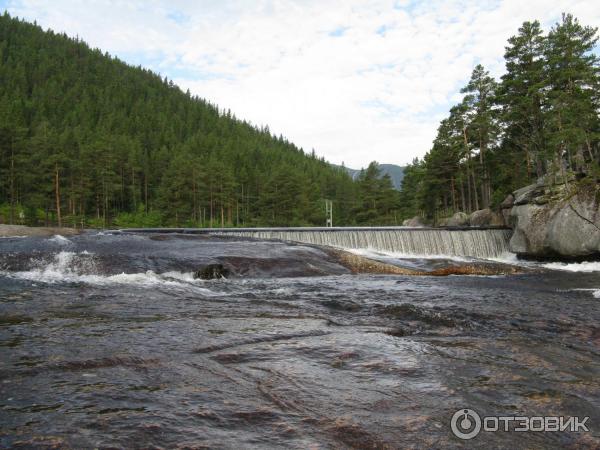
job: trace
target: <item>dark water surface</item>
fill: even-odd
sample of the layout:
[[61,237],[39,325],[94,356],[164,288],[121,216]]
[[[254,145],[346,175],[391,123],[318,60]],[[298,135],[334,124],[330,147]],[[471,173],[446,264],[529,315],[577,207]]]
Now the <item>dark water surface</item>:
[[[553,270],[507,277],[421,277],[354,275],[314,247],[273,242],[191,236],[88,234],[70,238],[0,238],[0,446],[4,448],[373,448],[600,448],[600,297],[600,272],[578,273]],[[588,416],[589,432],[522,433],[510,432],[482,433],[470,442],[453,437],[449,424],[454,411],[467,406],[483,415]],[[192,271],[209,262],[221,262],[233,270],[230,280],[194,281]],[[420,260],[409,263],[424,266],[440,262]]]

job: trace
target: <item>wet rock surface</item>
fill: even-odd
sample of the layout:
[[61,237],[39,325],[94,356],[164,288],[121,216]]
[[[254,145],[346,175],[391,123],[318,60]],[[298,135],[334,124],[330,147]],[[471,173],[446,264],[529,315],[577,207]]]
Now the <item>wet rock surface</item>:
[[226,278],[229,274],[229,270],[221,264],[209,264],[194,272],[193,277],[195,279],[199,279],[206,280]]
[[[600,287],[597,273],[571,273],[543,270],[508,276],[418,276],[399,274],[357,274],[326,252],[309,246],[247,240],[176,236],[162,237],[132,236],[78,236],[67,241],[32,238],[0,240],[0,448],[304,448],[597,448],[600,444],[600,310],[594,294]],[[449,424],[453,412],[466,406],[486,415],[546,415],[589,416],[590,433],[485,433],[466,443],[453,436]],[[221,264],[238,274],[227,279],[195,280],[192,271],[204,264]],[[405,268],[424,273],[465,265],[452,261],[405,261]],[[272,276],[309,270],[309,276]],[[273,259],[253,269],[251,259]],[[294,269],[279,268],[296,257]]]

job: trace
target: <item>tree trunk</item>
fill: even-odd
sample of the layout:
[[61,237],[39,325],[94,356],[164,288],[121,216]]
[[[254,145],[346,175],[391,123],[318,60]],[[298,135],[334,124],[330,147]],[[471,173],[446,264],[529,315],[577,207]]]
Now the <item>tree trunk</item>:
[[526,162],[526,166],[527,180],[531,180],[531,168],[532,164],[531,159],[531,153],[527,145],[525,145],[525,150]]
[[464,211],[468,213],[472,212],[472,201],[471,182],[469,166],[468,160],[465,167],[466,171],[466,175],[467,195],[467,209]]
[[196,185],[195,172],[193,169],[192,174],[192,182],[193,202],[193,206],[192,217],[193,221],[197,223],[198,220],[197,215],[197,192]]
[[59,180],[59,173],[58,164],[55,164],[55,191],[56,209],[57,213],[58,227],[62,227],[61,206],[60,208],[61,201],[60,197]]
[[136,200],[135,177],[135,172],[132,166],[131,173],[131,185],[132,201],[133,211],[136,212],[137,210]]
[[14,175],[14,137],[11,142],[11,155],[10,178],[10,216],[9,223],[14,225],[15,215],[15,201],[14,180],[15,176]]
[[213,226],[213,192],[212,185],[211,183],[210,190],[210,206],[209,204],[210,212],[210,228],[214,227]]
[[480,149],[479,154],[479,158],[481,169],[482,176],[481,189],[482,194],[481,199],[483,208],[487,208],[489,203],[488,200],[488,186],[487,188],[488,181],[487,170],[485,162],[485,151],[486,145],[483,137],[480,131],[479,144]]
[[[471,165],[471,154],[468,143],[467,130],[465,126],[463,126],[463,140],[465,148],[466,160],[467,187],[468,189],[468,213],[472,212],[472,199],[473,195],[471,187],[471,182],[470,178],[472,170]],[[477,194],[475,189],[475,199]]]
[[148,185],[147,174],[148,173],[144,174],[144,195],[145,201],[145,213],[148,214]]
[[462,211],[465,212],[466,210],[466,204],[464,188],[464,183],[462,180],[460,183],[460,193],[461,199]]
[[452,207],[453,211],[456,211],[457,207],[455,191],[455,188],[454,177],[451,177],[451,189]]
[[471,167],[472,182],[473,198],[474,205],[475,210],[479,210],[479,202],[477,188],[473,167]]

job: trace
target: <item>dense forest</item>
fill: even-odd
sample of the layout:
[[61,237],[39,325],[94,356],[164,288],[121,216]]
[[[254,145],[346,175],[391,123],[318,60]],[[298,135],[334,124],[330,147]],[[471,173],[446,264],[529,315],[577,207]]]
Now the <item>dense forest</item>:
[[81,227],[138,226],[293,226],[325,224],[325,199],[333,200],[334,225],[382,225],[399,223],[398,193],[393,190],[389,177],[381,177],[376,163],[372,163],[354,182],[343,168],[335,168],[312,152],[306,153],[282,137],[273,135],[267,127],[256,127],[202,99],[182,91],[169,80],[140,67],[133,67],[80,41],[3,14],[0,18],[0,222],[34,225],[55,224]]
[[464,98],[440,124],[432,148],[423,159],[416,159],[405,170],[400,202],[402,217],[419,215],[434,223],[458,211],[469,212],[499,205],[509,193],[546,175],[557,180],[597,183],[600,178],[600,81],[598,59],[594,52],[597,41],[597,29],[582,25],[572,15],[564,14],[561,20],[545,35],[537,21],[524,23],[516,35],[510,38],[504,55],[506,70],[500,81],[495,80],[480,64],[475,67],[470,80],[462,90]]

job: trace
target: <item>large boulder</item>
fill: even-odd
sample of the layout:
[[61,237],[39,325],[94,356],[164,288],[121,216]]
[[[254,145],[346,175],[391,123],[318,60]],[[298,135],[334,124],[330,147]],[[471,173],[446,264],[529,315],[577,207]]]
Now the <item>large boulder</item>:
[[513,226],[513,233],[509,243],[509,248],[511,252],[526,256],[544,256],[547,252],[544,243],[546,232],[545,227],[548,219],[547,208],[533,204],[521,204],[513,207],[510,214],[510,219]]
[[504,221],[501,215],[495,212],[488,208],[480,210],[478,210],[472,213],[469,218],[469,222],[471,226],[479,227],[488,226],[504,226]]
[[404,220],[402,224],[403,226],[410,227],[423,227],[426,225],[422,222],[422,218],[419,216],[414,216],[413,218]]
[[527,204],[531,202],[537,195],[543,194],[544,190],[543,184],[535,183],[514,191],[513,196],[513,205],[518,205]]
[[462,212],[458,212],[453,215],[453,216],[449,218],[444,221],[445,225],[443,226],[453,227],[457,227],[468,226],[469,224],[469,217],[466,213]]
[[551,257],[574,258],[600,256],[600,187],[589,185],[583,187],[572,184],[569,189],[565,185],[539,186],[526,192],[515,192],[515,205],[511,210],[511,220],[514,230],[509,246],[512,252],[528,257]]

